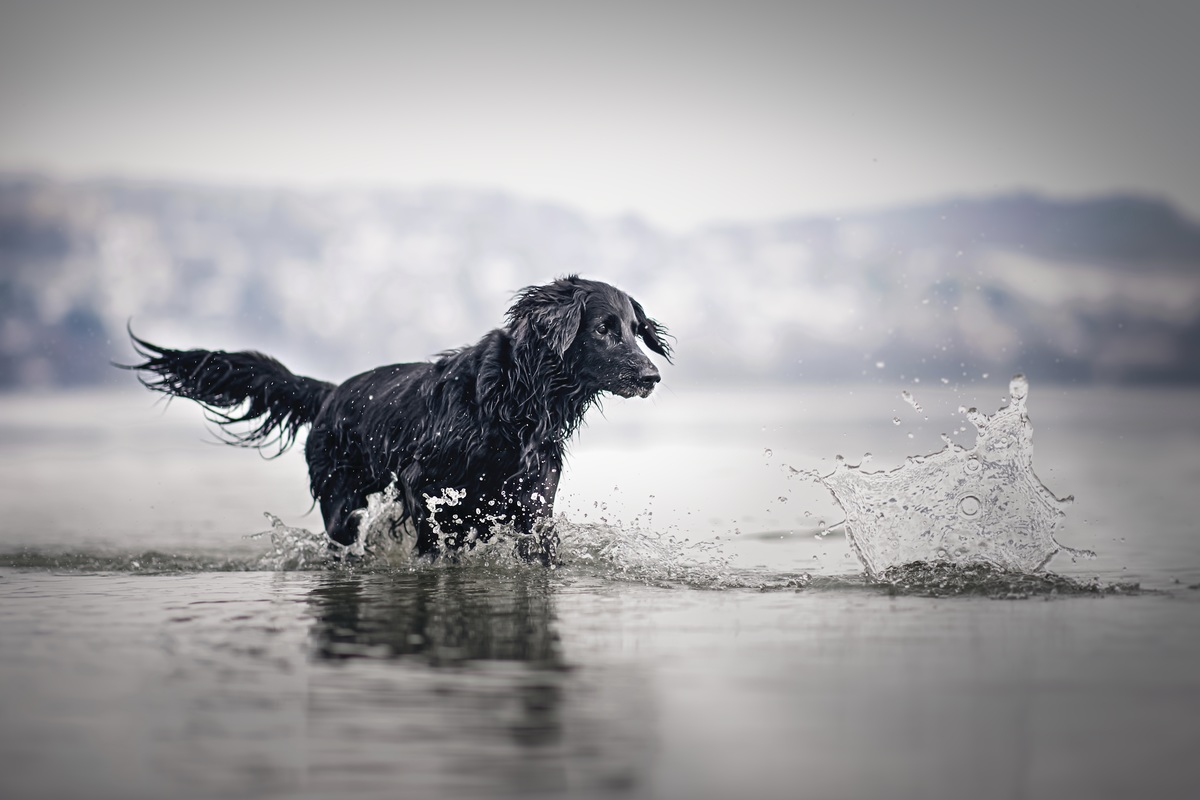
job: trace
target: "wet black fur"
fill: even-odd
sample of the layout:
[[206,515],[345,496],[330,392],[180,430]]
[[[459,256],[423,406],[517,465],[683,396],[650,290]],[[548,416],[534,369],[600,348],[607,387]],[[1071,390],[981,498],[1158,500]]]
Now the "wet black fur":
[[[647,316],[638,302],[609,285],[572,276],[521,291],[507,314],[507,326],[489,332],[475,345],[442,354],[435,362],[403,363],[374,369],[337,385],[293,374],[276,360],[258,353],[167,349],[130,335],[145,361],[129,368],[148,374],[141,379],[148,388],[202,403],[233,444],[285,451],[305,425],[311,425],[306,447],[312,495],[319,501],[329,537],[340,544],[354,543],[366,497],[396,482],[405,517],[416,526],[418,552],[429,555],[469,544],[473,533],[484,538],[492,522],[510,523],[521,535],[519,550],[523,556],[549,563],[556,558],[557,538],[549,523],[562,465],[566,443],[601,392],[647,397],[659,379],[658,371],[637,345],[637,337],[652,351],[670,359],[665,328]],[[426,498],[443,496],[447,489],[466,491],[461,505],[441,509],[436,520],[442,539],[431,521]],[[250,431],[233,432],[237,423],[252,423]]]

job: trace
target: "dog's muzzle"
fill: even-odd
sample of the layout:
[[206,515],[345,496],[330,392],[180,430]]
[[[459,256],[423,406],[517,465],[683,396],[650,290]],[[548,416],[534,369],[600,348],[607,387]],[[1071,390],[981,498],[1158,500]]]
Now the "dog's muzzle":
[[649,396],[661,379],[660,373],[651,363],[648,366],[642,369],[635,382],[636,392],[637,396],[644,398]]

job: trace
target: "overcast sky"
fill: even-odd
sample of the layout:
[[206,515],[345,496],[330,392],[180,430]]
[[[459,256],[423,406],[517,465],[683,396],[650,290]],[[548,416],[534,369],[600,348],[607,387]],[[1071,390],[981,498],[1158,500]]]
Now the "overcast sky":
[[1022,188],[1072,195],[1126,189],[1170,197],[1195,217],[1200,209],[1200,2],[1104,2],[1100,0],[729,3],[516,2],[328,3],[0,2],[0,169],[292,185],[463,185],[501,189],[605,214],[631,212],[676,229],[715,219],[755,219]]

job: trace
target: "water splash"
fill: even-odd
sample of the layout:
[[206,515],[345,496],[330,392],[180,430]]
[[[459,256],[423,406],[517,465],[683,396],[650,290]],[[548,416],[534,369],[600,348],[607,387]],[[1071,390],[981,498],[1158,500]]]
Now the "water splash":
[[1026,411],[1029,383],[1019,374],[1010,383],[1011,404],[989,417],[972,408],[962,410],[978,432],[975,446],[967,449],[947,440],[947,447],[930,455],[909,457],[904,465],[889,472],[864,472],[861,466],[848,466],[840,455],[832,473],[818,477],[846,512],[847,537],[869,576],[877,579],[891,569],[913,562],[941,562],[958,565],[979,564],[1026,573],[1040,569],[1061,549],[1087,558],[1095,554],[1063,547],[1053,537],[1065,516],[1065,508],[1074,498],[1058,498],[1040,482],[1032,467],[1032,426]]
[[[473,530],[452,557],[435,561],[415,555],[416,532],[410,522],[403,520],[404,510],[394,483],[382,491],[368,496],[367,507],[358,512],[360,539],[348,547],[332,542],[324,533],[289,526],[267,512],[272,528],[249,538],[269,539],[269,550],[258,559],[257,568],[278,571],[347,567],[368,571],[431,568],[452,564],[470,569],[510,570],[543,569],[540,565],[531,565],[517,554],[520,535],[507,520],[482,516],[479,531]],[[640,517],[629,524],[607,519],[599,523],[578,523],[559,513],[552,522],[559,537],[559,567],[574,574],[657,585],[684,585],[699,588],[763,587],[798,588],[808,580],[808,575],[758,576],[734,574],[720,542],[705,540],[695,542],[642,525]],[[465,492],[453,489],[425,500],[435,532],[444,540],[439,520],[452,518],[470,504]]]
[[330,539],[323,530],[313,531],[288,525],[268,511],[263,514],[271,523],[270,530],[250,535],[250,539],[268,539],[270,549],[259,558],[257,566],[262,570],[287,571],[324,568],[336,565],[361,565],[367,563],[374,567],[410,567],[414,560],[416,533],[411,524],[403,520],[403,508],[398,501],[398,491],[394,482],[382,491],[368,496],[366,508],[356,511],[360,535],[353,544],[342,545]]
[[[642,525],[639,519],[628,525],[616,520],[588,523],[573,522],[563,514],[557,514],[552,523],[560,540],[558,552],[561,568],[608,579],[625,580],[661,585],[682,584],[698,587],[718,587],[727,585],[729,579],[729,560],[718,541],[693,542]],[[535,568],[517,554],[517,544],[521,536],[507,519],[480,517],[481,530],[467,537],[466,546],[455,554],[453,561],[465,566],[510,569]],[[408,552],[411,564],[415,534],[410,527],[399,532],[395,523],[403,512],[392,485],[382,493],[370,496],[363,520],[367,543],[363,553],[376,560],[386,548]],[[426,498],[431,520],[442,539],[438,519],[443,514],[453,516],[459,508],[471,506],[464,491],[450,490],[440,497]]]
[[692,541],[643,527],[606,523],[575,523],[560,514],[554,522],[560,538],[559,554],[565,566],[610,579],[626,580],[657,585],[682,584],[700,588],[722,588],[737,582],[729,568],[730,559],[719,542],[708,540]]
[[1032,574],[999,568],[985,563],[962,565],[942,563],[915,562],[899,566],[890,567],[872,581],[873,585],[885,589],[889,594],[934,597],[983,596],[991,599],[1014,600],[1044,597],[1091,595],[1132,595],[1144,593],[1136,582],[1104,584],[1097,578],[1082,580],[1046,572]]
[[321,568],[330,560],[330,548],[331,542],[323,531],[315,533],[306,529],[288,526],[279,518],[268,512],[263,513],[272,526],[269,530],[249,535],[247,539],[268,539],[270,548],[258,560],[257,566],[261,569],[272,571],[288,571]]

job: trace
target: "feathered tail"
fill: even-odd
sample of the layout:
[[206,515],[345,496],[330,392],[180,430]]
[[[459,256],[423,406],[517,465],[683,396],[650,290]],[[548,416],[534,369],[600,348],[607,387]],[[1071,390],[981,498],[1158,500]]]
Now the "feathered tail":
[[[294,374],[275,359],[257,352],[233,352],[198,350],[179,351],[157,346],[137,337],[130,331],[136,352],[147,360],[138,364],[117,366],[145,373],[138,378],[147,388],[200,403],[209,413],[209,419],[221,427],[225,441],[236,446],[277,449],[275,456],[285,451],[293,442],[302,427],[313,422],[325,399],[336,388],[333,384]],[[252,423],[252,429],[240,432],[231,429],[240,423]]]

